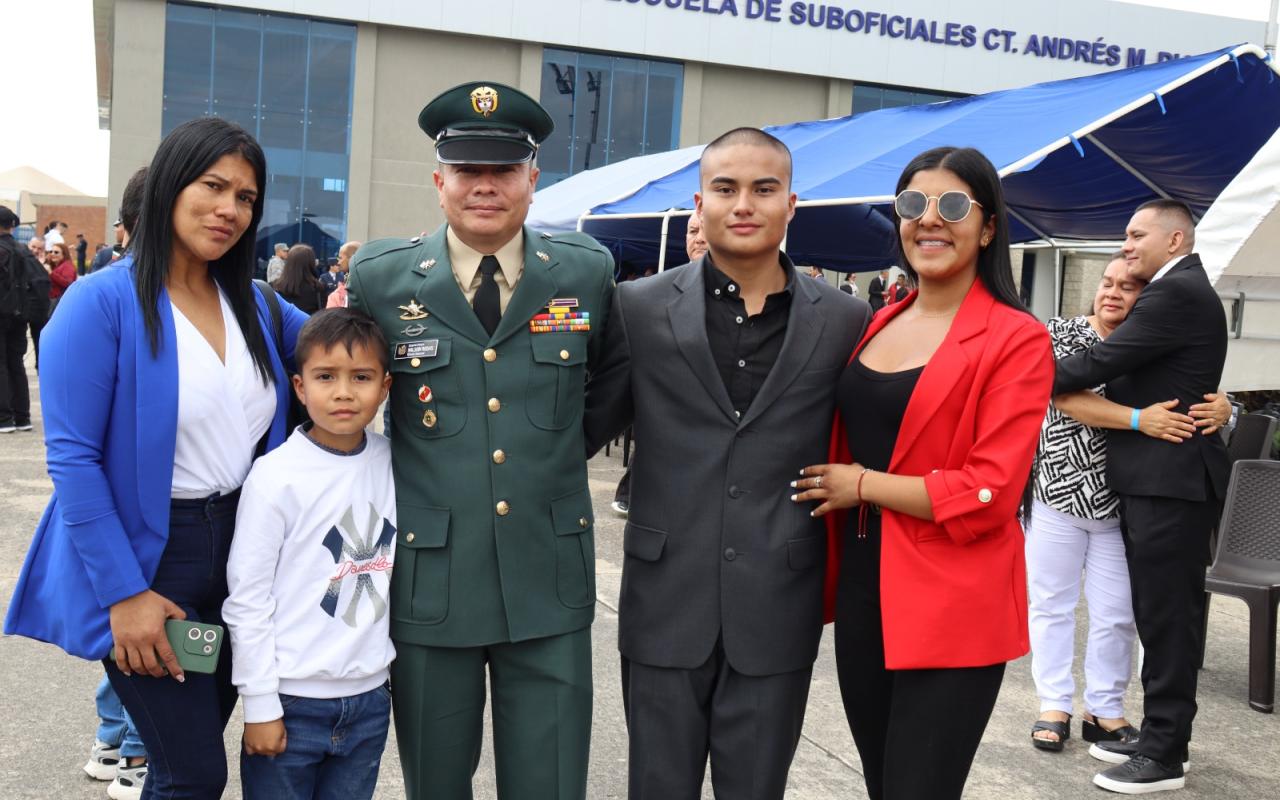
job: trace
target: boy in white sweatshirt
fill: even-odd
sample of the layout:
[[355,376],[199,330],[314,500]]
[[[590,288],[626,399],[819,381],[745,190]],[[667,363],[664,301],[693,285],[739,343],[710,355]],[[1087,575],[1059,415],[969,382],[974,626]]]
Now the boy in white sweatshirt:
[[243,487],[227,570],[230,593],[222,608],[232,647],[233,680],[243,700],[245,724],[240,768],[245,799],[371,798],[387,736],[390,711],[387,669],[395,654],[388,630],[388,596],[395,538],[396,512],[389,442],[365,429],[389,390],[388,346],[376,322],[360,311],[342,308],[320,311],[303,326],[296,343],[294,388],[313,421],[296,429],[283,445],[256,461]]

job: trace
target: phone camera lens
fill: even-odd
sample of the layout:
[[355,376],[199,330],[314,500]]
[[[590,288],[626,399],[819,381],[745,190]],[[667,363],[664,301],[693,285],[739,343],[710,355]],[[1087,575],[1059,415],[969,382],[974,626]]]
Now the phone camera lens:
[[211,643],[215,641],[216,637],[216,632],[213,630],[205,630],[203,637],[205,641]]
[[188,632],[188,638],[194,641],[198,641],[201,635],[200,631],[196,628],[191,628]]
[[202,649],[205,655],[211,654],[213,649],[212,645],[204,645]]

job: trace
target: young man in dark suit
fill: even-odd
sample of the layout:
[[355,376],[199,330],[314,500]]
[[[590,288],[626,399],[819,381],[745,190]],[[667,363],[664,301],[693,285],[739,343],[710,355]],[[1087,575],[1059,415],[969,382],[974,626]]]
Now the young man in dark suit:
[[619,286],[609,318],[604,355],[587,388],[587,450],[592,453],[631,423],[640,458],[634,463],[619,615],[623,692],[629,736],[629,798],[697,797],[709,756],[716,795],[725,798],[781,799],[800,732],[821,629],[826,539],[821,523],[788,499],[798,469],[826,457],[837,377],[870,316],[867,304],[800,274],[779,247],[794,211],[790,153],[782,142],[756,128],[732,130],[707,146],[701,160],[701,191],[694,197],[710,252],[683,267]]
[[1108,432],[1107,471],[1109,486],[1120,496],[1123,533],[1138,631],[1145,650],[1142,672],[1145,717],[1139,736],[1095,744],[1090,753],[1118,765],[1095,776],[1094,783],[1113,792],[1132,794],[1182,788],[1187,749],[1194,712],[1208,538],[1227,488],[1229,462],[1221,436],[1195,436],[1176,445],[1137,432],[1137,409],[1158,401],[1179,399],[1183,413],[1219,385],[1228,344],[1224,310],[1194,250],[1194,222],[1188,207],[1174,200],[1154,200],[1139,207],[1129,223],[1123,248],[1130,275],[1149,281],[1123,325],[1096,347],[1057,362],[1055,394],[1106,384],[1108,399],[1135,408],[1133,430]]

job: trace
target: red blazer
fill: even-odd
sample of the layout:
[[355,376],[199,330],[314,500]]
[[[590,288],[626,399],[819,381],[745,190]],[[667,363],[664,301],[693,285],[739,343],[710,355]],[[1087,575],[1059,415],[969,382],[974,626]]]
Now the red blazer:
[[[935,522],[884,509],[882,518],[881,599],[886,668],[893,669],[982,666],[1012,660],[1029,652],[1023,532],[1017,518],[1055,376],[1049,335],[1039,321],[996,300],[978,279],[967,294],[946,337],[924,369],[908,403],[890,463],[891,474],[924,476]],[[826,620],[833,619],[836,581],[848,511],[826,515],[829,553],[826,581]],[[884,309],[874,318],[850,359],[895,316],[914,303],[915,294]],[[831,442],[830,463],[851,463],[844,422],[837,412]]]

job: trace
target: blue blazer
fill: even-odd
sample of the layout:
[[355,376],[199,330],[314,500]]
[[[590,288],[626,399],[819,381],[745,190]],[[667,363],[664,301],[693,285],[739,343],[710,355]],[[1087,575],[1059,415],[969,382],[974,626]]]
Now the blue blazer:
[[[158,305],[161,332],[157,353],[152,355],[135,287],[131,259],[127,257],[109,268],[83,277],[70,287],[41,335],[42,363],[40,386],[48,467],[55,488],[25,559],[4,624],[4,632],[53,643],[73,655],[89,659],[106,658],[112,644],[109,607],[150,587],[167,540],[178,407],[178,367],[173,314],[167,291],[162,288]],[[276,413],[268,433],[269,449],[285,440],[290,381],[277,349],[270,315],[260,292],[257,301],[259,322],[268,341],[277,397]],[[291,363],[297,335],[307,316],[282,300],[284,359]]]

